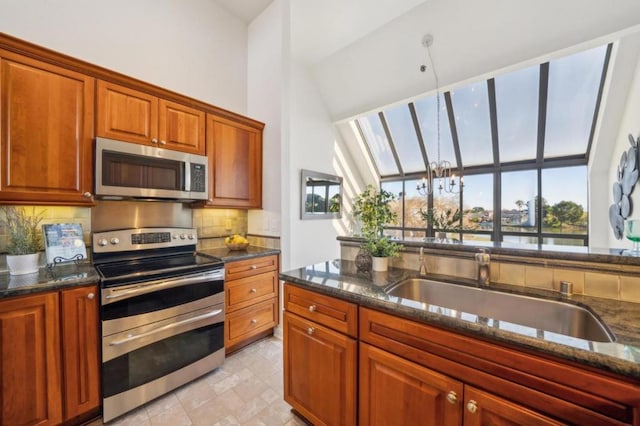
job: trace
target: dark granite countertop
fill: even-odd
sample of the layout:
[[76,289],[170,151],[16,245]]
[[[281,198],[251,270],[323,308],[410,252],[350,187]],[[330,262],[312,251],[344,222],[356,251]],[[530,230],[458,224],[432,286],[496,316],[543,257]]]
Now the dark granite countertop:
[[[446,250],[476,253],[480,249],[486,249],[491,254],[540,258],[544,259],[565,260],[587,262],[640,266],[640,256],[630,256],[624,254],[625,250],[618,248],[600,248],[577,246],[522,244],[503,242],[493,242],[447,240],[443,241],[432,238],[415,237],[396,241],[408,248],[416,248],[423,247],[431,249]],[[337,240],[343,242],[361,244],[363,240],[361,237],[345,236],[338,236]]]
[[51,270],[44,268],[40,268],[38,273],[19,275],[11,275],[7,272],[0,272],[0,298],[5,298],[14,296],[31,294],[40,292],[58,290],[65,288],[99,283],[98,282],[100,278],[96,271],[90,263],[81,263],[78,265],[72,264],[58,265]]
[[[533,290],[523,287],[491,284],[490,289],[550,299],[579,305],[588,309],[603,321],[616,336],[616,343],[594,342],[526,327],[503,329],[498,321],[454,311],[446,308],[388,295],[383,291],[386,287],[408,277],[415,277],[417,272],[393,267],[386,272],[358,272],[353,261],[333,260],[281,273],[280,279],[366,306],[375,308],[434,325],[552,355],[640,380],[640,304],[606,299],[575,295],[568,300],[562,298],[556,293],[543,290]],[[476,286],[473,282],[455,278],[455,283]],[[448,278],[429,275],[428,278],[444,281]]]
[[250,245],[244,250],[230,250],[226,247],[198,250],[198,253],[219,258],[224,262],[228,262],[272,255],[276,255],[280,254],[280,249],[266,248]]

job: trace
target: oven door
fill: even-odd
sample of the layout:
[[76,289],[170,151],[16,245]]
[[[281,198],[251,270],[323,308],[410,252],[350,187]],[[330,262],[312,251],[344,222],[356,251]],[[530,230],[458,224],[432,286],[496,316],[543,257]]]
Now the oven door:
[[107,336],[125,330],[156,322],[224,302],[224,270],[221,269],[177,277],[132,284],[122,286],[105,288],[101,289],[101,305],[102,335]]
[[202,309],[104,337],[102,346],[103,354],[102,374],[103,382],[103,420],[108,421],[171,390],[176,388],[220,366],[224,361],[224,303]]

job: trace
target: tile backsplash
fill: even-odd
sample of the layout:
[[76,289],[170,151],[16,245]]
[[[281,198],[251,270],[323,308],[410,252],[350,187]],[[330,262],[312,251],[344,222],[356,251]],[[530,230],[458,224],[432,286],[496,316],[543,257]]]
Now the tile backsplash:
[[[598,264],[579,262],[562,262],[557,265],[551,264],[545,265],[535,264],[540,260],[523,257],[519,261],[512,255],[506,260],[495,255],[490,264],[490,282],[559,291],[561,281],[573,282],[573,293],[596,297],[640,303],[640,278],[636,267],[622,266],[601,271],[596,270]],[[476,265],[473,259],[468,258],[468,254],[453,253],[449,250],[448,255],[444,252],[425,254],[427,270],[433,273],[469,279],[476,279]],[[413,251],[406,251],[398,258],[394,258],[391,265],[417,271],[419,268],[418,253]],[[341,248],[341,258],[353,261],[359,250],[359,246],[342,243]]]
[[[50,206],[25,206],[27,215],[32,215],[32,210],[36,215],[40,214],[44,217],[40,225],[56,223],[78,223],[82,225],[83,233],[83,237],[86,245],[90,247],[91,239],[91,208],[85,207],[72,207]],[[3,223],[0,227],[0,253],[6,253],[7,243],[7,229]],[[4,222],[4,212],[0,210],[0,221]],[[42,250],[45,250],[43,245]]]

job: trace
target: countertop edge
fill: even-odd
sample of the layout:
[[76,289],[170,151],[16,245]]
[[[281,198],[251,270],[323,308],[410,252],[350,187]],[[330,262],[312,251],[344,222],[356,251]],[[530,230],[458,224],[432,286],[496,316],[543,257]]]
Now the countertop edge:
[[469,335],[499,344],[503,344],[517,347],[537,353],[577,363],[631,379],[640,379],[640,364],[611,355],[576,348],[559,343],[555,343],[536,338],[500,330],[478,324],[466,322],[453,318],[398,304],[337,288],[330,287],[297,277],[284,272],[279,275],[281,280],[312,289],[324,294],[337,297],[363,306],[380,310],[393,314],[397,314],[401,317],[451,331]]

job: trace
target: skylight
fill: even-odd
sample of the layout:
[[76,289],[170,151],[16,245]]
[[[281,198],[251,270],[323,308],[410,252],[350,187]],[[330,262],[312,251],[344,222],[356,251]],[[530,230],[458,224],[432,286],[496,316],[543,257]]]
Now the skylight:
[[[612,45],[606,45],[470,84],[441,94],[439,148],[435,95],[423,97],[407,104],[392,107],[355,120],[381,181],[382,188],[400,196],[394,205],[401,223],[388,225],[386,234],[402,238],[418,238],[446,234],[447,238],[481,241],[501,241],[507,243],[588,245],[588,200],[587,167],[598,110]],[[426,175],[428,163],[448,159],[455,172],[465,176],[463,193],[446,194],[437,190],[422,196],[415,187]],[[430,207],[436,213],[448,212],[453,220],[446,225],[424,214]]]

